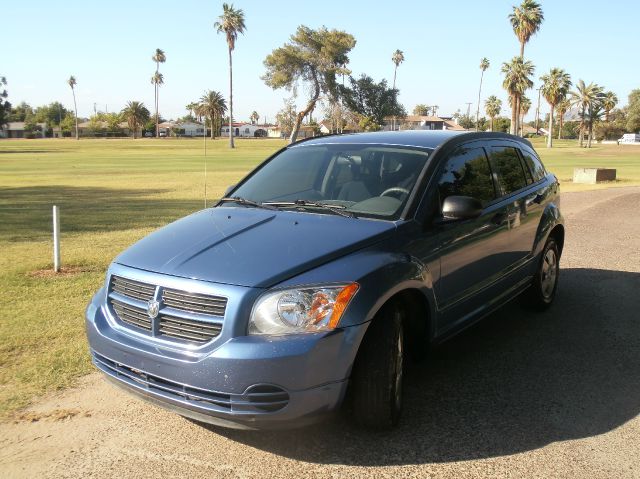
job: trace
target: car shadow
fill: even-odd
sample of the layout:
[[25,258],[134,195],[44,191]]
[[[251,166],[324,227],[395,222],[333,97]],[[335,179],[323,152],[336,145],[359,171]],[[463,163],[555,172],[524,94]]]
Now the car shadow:
[[553,307],[545,313],[533,313],[521,309],[517,302],[511,303],[465,332],[436,349],[426,361],[410,368],[405,382],[405,409],[399,426],[391,432],[379,433],[357,429],[343,414],[331,421],[303,429],[288,431],[238,431],[206,426],[212,432],[243,444],[290,458],[314,463],[371,466],[459,461],[508,455],[540,448],[552,442],[583,438],[606,433],[640,414],[640,323],[637,318],[640,307],[640,273],[576,268],[563,270],[559,294]]
[[0,188],[0,239],[11,241],[48,239],[51,234],[52,208],[54,204],[60,206],[61,230],[63,234],[69,233],[115,231],[143,227],[158,227],[202,208],[204,203],[200,200],[192,200],[161,198],[156,196],[170,190],[128,189],[115,189],[99,187],[75,187],[60,185]]

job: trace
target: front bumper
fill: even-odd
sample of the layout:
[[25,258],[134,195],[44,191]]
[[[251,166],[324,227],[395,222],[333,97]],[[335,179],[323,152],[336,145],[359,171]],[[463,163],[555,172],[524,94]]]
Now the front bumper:
[[101,303],[102,296],[99,292],[88,307],[86,313],[86,329],[94,364],[113,382],[133,394],[184,416],[200,421],[227,427],[247,429],[261,429],[298,427],[316,421],[337,408],[344,397],[352,364],[358,347],[366,329],[366,324],[325,333],[292,335],[285,337],[247,336],[231,337],[200,353],[167,349],[162,345],[142,341],[111,327]]

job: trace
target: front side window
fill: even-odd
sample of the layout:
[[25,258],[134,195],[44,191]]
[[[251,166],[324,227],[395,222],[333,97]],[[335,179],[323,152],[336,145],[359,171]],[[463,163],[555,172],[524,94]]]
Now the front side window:
[[261,203],[271,203],[271,206],[282,207],[286,203],[317,202],[360,216],[368,216],[390,219],[398,218],[412,191],[421,172],[425,166],[431,150],[377,145],[332,144],[328,145],[300,145],[286,149],[250,176],[230,195]]
[[527,182],[519,156],[516,148],[504,146],[491,147],[491,165],[496,171],[503,195],[508,195],[511,193],[527,186]]
[[537,156],[527,149],[522,148],[521,151],[526,165],[532,175],[534,183],[540,180],[546,175],[544,167],[541,162],[537,157]]
[[490,166],[483,148],[479,147],[460,147],[446,161],[439,183],[439,190],[441,203],[447,196],[467,196],[475,198],[486,204],[496,198]]

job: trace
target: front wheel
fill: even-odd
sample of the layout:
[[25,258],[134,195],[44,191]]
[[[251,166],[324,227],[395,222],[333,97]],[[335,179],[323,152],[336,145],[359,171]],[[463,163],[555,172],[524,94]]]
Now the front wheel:
[[394,427],[398,422],[402,408],[402,392],[404,357],[404,334],[401,311],[396,305],[388,305],[375,317],[368,329],[360,349],[354,366],[352,378],[353,398],[353,412],[355,420],[359,425],[374,429],[388,429]]
[[555,297],[558,285],[560,270],[559,262],[560,258],[559,249],[554,238],[549,238],[545,244],[537,270],[532,281],[531,287],[525,292],[523,297],[526,306],[536,310],[545,310],[551,305]]

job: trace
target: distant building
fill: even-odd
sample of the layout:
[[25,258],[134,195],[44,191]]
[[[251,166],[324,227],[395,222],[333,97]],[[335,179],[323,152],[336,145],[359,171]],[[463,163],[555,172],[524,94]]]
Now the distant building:
[[[246,137],[268,137],[268,125],[261,125],[246,123],[235,122],[231,125],[234,129],[233,133],[234,137]],[[223,124],[221,128],[221,136],[229,136],[229,124]]]
[[[396,118],[395,123],[395,128],[405,130],[448,130],[462,131],[466,130],[450,118],[446,117],[415,115],[409,115],[403,118]],[[392,117],[385,117],[383,125],[383,130],[388,131],[392,130],[394,121]]]
[[[280,138],[284,139],[287,138],[291,135],[291,131],[286,131],[282,130],[279,126],[272,126],[268,128],[268,132],[267,136],[271,138]],[[307,125],[301,125],[299,129],[297,139],[302,139],[311,137],[316,136],[316,131],[314,127]]]
[[168,136],[191,137],[204,136],[204,127],[202,123],[194,122],[182,122],[166,121],[168,122],[163,122],[158,125],[159,136]]
[[7,122],[6,127],[0,130],[0,137],[5,138],[44,138],[46,131],[46,123],[36,123],[36,129],[32,131],[25,130],[26,122]]

